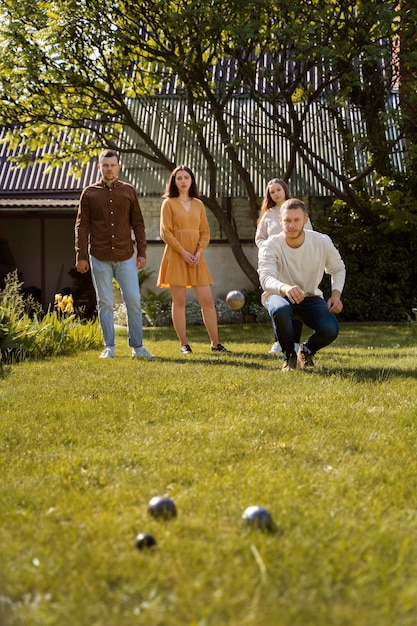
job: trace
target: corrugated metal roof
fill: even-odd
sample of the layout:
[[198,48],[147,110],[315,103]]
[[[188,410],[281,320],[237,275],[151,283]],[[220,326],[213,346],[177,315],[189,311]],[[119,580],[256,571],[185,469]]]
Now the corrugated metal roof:
[[80,175],[72,174],[73,163],[63,162],[61,166],[48,170],[48,165],[39,161],[44,154],[52,153],[64,136],[58,137],[55,144],[49,144],[38,148],[31,156],[32,165],[25,167],[18,167],[12,163],[8,159],[24,153],[24,146],[20,145],[17,149],[11,150],[8,144],[1,141],[5,138],[6,131],[3,127],[0,131],[0,199],[13,198],[47,198],[60,196],[64,198],[77,198],[84,187],[98,179],[97,158],[92,159],[82,170]]
[[[291,143],[278,133],[271,120],[271,111],[266,107],[260,108],[253,99],[243,95],[233,98],[228,104],[226,115],[231,141],[236,147],[240,160],[249,173],[258,196],[262,197],[268,180],[277,176],[282,177],[290,157]],[[172,94],[131,101],[131,109],[141,128],[152,137],[153,141],[173,164],[188,164],[195,172],[200,192],[210,195],[206,163],[195,136],[188,126],[189,113],[186,100],[179,95]],[[38,161],[43,155],[54,151],[54,144],[38,148],[32,156],[33,165],[25,168],[14,167],[6,158],[17,153],[9,150],[7,144],[0,143],[0,199],[33,199],[46,198],[77,199],[82,189],[98,179],[97,159],[92,159],[78,177],[71,173],[71,163],[65,163],[48,171],[46,165]],[[302,139],[313,154],[319,155],[313,164],[332,185],[340,187],[337,177],[321,165],[320,158],[328,162],[335,171],[342,171],[342,146],[336,125],[319,101],[310,106],[304,125]],[[208,105],[202,104],[195,111],[205,139],[215,161],[217,173],[217,192],[220,197],[246,197],[246,191],[238,175],[233,169],[220,138],[217,126],[209,112]],[[122,178],[134,184],[140,196],[161,196],[168,178],[168,171],[161,165],[157,165],[134,153],[123,155]],[[317,180],[298,153],[290,183],[293,195],[312,196],[325,196],[331,193]],[[149,148],[131,129],[122,131],[121,140],[125,146],[148,152]],[[343,113],[352,132],[361,135],[362,123],[358,110],[344,109]],[[369,161],[367,152],[359,148],[354,156],[359,170]],[[402,145],[393,156],[393,164],[400,171],[403,167]],[[279,113],[283,121],[290,123],[288,112],[283,105]],[[398,95],[393,93],[390,106],[397,107]],[[396,130],[393,126],[388,133],[388,139],[396,138]],[[372,190],[372,177],[366,182]],[[0,133],[0,140],[5,136],[4,128]]]
[[57,198],[52,198],[37,199],[32,197],[22,198],[2,198],[0,194],[0,209],[3,208],[9,210],[17,210],[20,212],[24,209],[35,210],[39,209],[53,211],[63,209],[76,209],[78,202],[76,199],[71,199],[65,200]]

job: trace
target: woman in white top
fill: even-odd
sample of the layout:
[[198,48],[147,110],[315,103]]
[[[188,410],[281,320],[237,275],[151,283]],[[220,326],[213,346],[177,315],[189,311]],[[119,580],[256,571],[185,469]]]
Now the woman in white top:
[[[255,238],[255,242],[258,248],[262,242],[272,235],[278,234],[283,230],[279,218],[280,212],[280,208],[285,201],[291,197],[288,185],[282,179],[274,178],[268,182],[257,223],[257,228]],[[302,323],[298,320],[294,320],[293,325],[296,342],[296,350],[298,350],[302,331]],[[272,353],[281,353],[281,345],[275,335],[275,341],[269,352]],[[310,219],[304,227],[313,231],[313,229]]]

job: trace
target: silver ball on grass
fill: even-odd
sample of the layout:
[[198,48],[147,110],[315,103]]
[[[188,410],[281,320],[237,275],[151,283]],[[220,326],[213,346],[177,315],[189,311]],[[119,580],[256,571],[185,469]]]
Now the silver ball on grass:
[[148,505],[148,513],[153,517],[159,519],[169,519],[177,517],[177,511],[175,503],[169,498],[165,496],[154,496],[150,501]]
[[272,531],[274,526],[271,514],[268,510],[262,507],[257,505],[252,505],[254,506],[247,507],[243,513],[242,518],[246,525],[252,528],[264,530]]
[[141,533],[139,534],[138,534],[135,540],[135,547],[139,550],[143,550],[155,547],[157,544],[156,539],[151,535],[147,533]]

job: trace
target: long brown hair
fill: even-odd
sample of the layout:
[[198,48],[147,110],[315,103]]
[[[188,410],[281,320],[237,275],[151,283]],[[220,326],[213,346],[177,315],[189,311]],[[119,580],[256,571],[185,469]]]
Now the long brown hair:
[[200,195],[197,186],[194,173],[190,168],[184,165],[178,165],[172,172],[168,181],[167,186],[163,194],[163,197],[168,198],[172,198],[179,197],[179,191],[175,181],[176,174],[180,171],[184,170],[190,175],[191,179],[191,185],[188,193],[190,197],[198,198]]
[[271,185],[277,183],[282,186],[285,193],[285,200],[292,198],[287,183],[281,179],[277,178],[274,178],[267,183],[267,185],[258,220],[257,221],[258,225],[261,219],[267,210],[274,207],[276,203],[272,199],[270,193],[270,189]]

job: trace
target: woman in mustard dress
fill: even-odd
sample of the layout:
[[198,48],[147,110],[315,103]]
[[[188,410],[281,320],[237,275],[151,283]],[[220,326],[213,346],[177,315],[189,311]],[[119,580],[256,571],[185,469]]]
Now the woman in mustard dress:
[[156,286],[170,289],[172,300],[172,321],[180,343],[182,354],[189,354],[193,351],[188,343],[186,331],[186,288],[193,288],[202,311],[203,320],[211,342],[211,350],[215,352],[228,352],[224,346],[219,343],[217,317],[211,291],[212,279],[203,253],[210,240],[210,232],[204,205],[198,198],[199,194],[193,172],[186,166],[182,165],[175,168],[169,179],[161,208],[160,231],[161,238],[166,243]]

